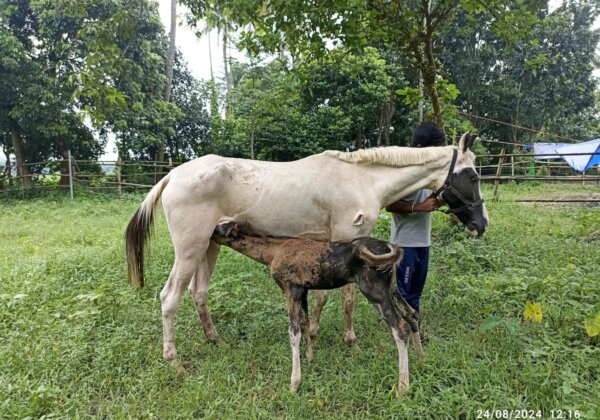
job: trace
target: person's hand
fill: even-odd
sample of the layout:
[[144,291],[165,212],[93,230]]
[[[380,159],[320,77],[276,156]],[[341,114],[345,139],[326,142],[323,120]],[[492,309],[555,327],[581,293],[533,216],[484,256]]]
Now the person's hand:
[[432,196],[430,196],[422,202],[414,205],[414,211],[417,212],[431,212],[435,210],[440,207],[442,205],[441,201],[436,198]]

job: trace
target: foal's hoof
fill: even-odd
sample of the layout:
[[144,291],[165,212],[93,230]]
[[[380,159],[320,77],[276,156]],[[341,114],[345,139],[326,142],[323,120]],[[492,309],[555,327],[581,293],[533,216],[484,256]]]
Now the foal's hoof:
[[394,385],[391,392],[395,395],[396,399],[404,396],[408,393],[409,387],[407,384],[394,384]]
[[312,362],[314,358],[314,354],[312,349],[307,349],[306,352],[305,357],[307,361],[308,362]]
[[172,367],[176,370],[177,374],[182,375],[186,374],[186,370],[182,363],[179,360],[175,359],[177,360],[172,360],[170,363],[171,367]]
[[315,340],[318,334],[319,330],[319,325],[311,323],[310,325],[309,332],[309,333],[311,340]]
[[361,349],[358,344],[356,340],[349,345],[351,355],[352,354],[357,354],[361,352]]
[[229,344],[225,341],[219,336],[215,337],[207,338],[207,340],[209,344],[225,348],[229,348]]

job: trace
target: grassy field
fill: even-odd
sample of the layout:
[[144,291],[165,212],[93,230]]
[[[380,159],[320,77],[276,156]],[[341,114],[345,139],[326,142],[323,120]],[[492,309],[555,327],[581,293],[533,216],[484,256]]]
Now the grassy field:
[[[206,344],[190,295],[186,294],[177,319],[178,352],[189,373],[180,377],[163,359],[159,294],[172,264],[172,248],[162,215],[158,221],[147,264],[147,287],[140,291],[130,289],[126,281],[122,232],[142,198],[102,199],[80,195],[75,201],[55,196],[25,200],[0,200],[0,418],[49,417],[156,418],[451,418],[485,418],[485,410],[532,410],[544,418],[577,412],[583,418],[600,418],[600,341],[587,335],[583,322],[600,311],[600,207],[577,205],[542,205],[514,203],[515,198],[599,193],[599,187],[566,186],[502,185],[499,203],[487,202],[492,224],[484,240],[469,239],[441,213],[435,213],[430,275],[422,304],[425,329],[428,335],[426,364],[418,368],[411,349],[411,390],[398,399],[392,387],[397,378],[397,353],[387,327],[362,296],[357,296],[355,327],[362,351],[351,354],[342,342],[342,315],[337,291],[324,310],[315,361],[303,364],[303,381],[298,395],[289,394],[291,362],[284,300],[265,268],[227,249],[222,252],[211,287],[209,301],[216,325],[228,347]],[[543,317],[540,323],[525,320],[523,314],[527,301],[541,304]],[[383,214],[374,235],[387,239],[390,220]]]

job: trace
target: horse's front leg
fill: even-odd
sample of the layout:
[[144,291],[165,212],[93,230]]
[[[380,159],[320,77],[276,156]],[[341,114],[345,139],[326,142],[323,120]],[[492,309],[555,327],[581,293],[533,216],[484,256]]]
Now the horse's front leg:
[[286,300],[288,307],[290,321],[288,330],[292,355],[292,367],[291,382],[290,386],[291,392],[296,393],[299,388],[301,380],[301,368],[300,351],[302,315],[302,293],[306,294],[306,291],[300,288],[291,287],[289,293],[286,293]]
[[344,314],[344,342],[355,350],[358,350],[357,339],[353,328],[353,324],[352,320],[355,303],[355,288],[353,282],[340,289]]

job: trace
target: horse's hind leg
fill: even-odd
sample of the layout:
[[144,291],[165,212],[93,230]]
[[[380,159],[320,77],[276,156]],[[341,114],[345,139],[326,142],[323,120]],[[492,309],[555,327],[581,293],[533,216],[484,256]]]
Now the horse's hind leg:
[[208,342],[217,343],[221,340],[212,321],[207,303],[208,297],[208,288],[211,276],[212,276],[220,250],[220,246],[211,241],[204,257],[200,259],[196,272],[190,284],[190,291],[194,301],[200,320],[203,329]]
[[175,315],[180,304],[181,298],[191,279],[197,267],[197,259],[188,257],[180,257],[176,256],[174,265],[172,269],[168,280],[160,293],[163,323],[163,358],[168,361],[176,361],[175,333]]

